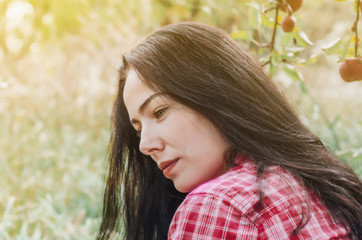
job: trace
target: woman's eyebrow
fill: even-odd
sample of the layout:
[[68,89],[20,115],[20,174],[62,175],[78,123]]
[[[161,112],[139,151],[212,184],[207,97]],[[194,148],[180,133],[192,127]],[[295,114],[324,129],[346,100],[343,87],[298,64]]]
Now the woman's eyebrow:
[[139,113],[142,113],[149,103],[155,98],[161,95],[165,95],[162,93],[157,93],[153,94],[146,99],[140,106],[138,110]]
[[[139,113],[142,113],[149,103],[155,98],[159,96],[164,95],[164,93],[157,93],[153,94],[146,99],[140,106],[138,110]],[[136,123],[139,121],[132,118],[131,121],[132,124]]]

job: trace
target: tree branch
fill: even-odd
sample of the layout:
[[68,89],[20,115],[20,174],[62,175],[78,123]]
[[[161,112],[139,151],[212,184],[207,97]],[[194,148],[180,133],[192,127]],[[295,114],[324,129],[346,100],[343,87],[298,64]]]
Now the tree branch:
[[359,56],[358,51],[359,44],[358,29],[358,25],[360,9],[360,1],[362,0],[356,0],[356,2],[357,14],[356,19],[352,28],[352,32],[353,30],[355,34],[355,57],[358,57]]
[[277,26],[278,22],[277,24],[278,19],[279,9],[277,6],[275,9],[275,14],[274,25],[272,37],[271,42],[269,48],[270,52],[271,52],[275,49],[274,48],[276,33]]

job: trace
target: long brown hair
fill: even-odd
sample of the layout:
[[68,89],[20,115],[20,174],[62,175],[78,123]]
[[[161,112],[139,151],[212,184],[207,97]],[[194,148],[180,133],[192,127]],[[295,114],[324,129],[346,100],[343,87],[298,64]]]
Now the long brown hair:
[[[335,157],[302,123],[274,83],[263,71],[259,63],[253,59],[234,41],[224,31],[202,24],[186,22],[166,26],[152,33],[123,57],[123,64],[120,70],[120,77],[118,93],[115,101],[113,118],[114,126],[111,143],[110,165],[104,198],[103,217],[98,239],[108,239],[113,231],[118,229],[118,224],[122,224],[125,239],[166,239],[168,226],[177,207],[186,195],[177,192],[170,181],[165,178],[151,159],[141,154],[138,148],[139,140],[129,121],[129,117],[123,101],[123,89],[129,68],[135,69],[144,82],[153,89],[165,93],[175,100],[199,112],[212,122],[228,142],[233,153],[244,153],[255,162],[261,176],[265,168],[272,165],[279,165],[292,173],[319,196],[334,217],[348,228],[354,240],[362,237],[362,183],[352,170]],[[231,157],[225,161],[232,161]]]

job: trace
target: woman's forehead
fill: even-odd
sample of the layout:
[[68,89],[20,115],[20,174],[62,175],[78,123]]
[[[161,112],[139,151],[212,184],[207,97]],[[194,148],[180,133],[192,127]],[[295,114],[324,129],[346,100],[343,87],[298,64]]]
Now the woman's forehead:
[[128,72],[127,77],[124,84],[123,92],[123,96],[124,100],[125,100],[135,95],[139,95],[137,93],[142,90],[144,90],[148,88],[141,80],[136,71],[132,69],[131,68]]
[[158,93],[147,86],[141,79],[135,70],[131,68],[128,73],[128,75],[126,79],[124,88],[123,93],[123,99],[126,107],[129,113],[136,113],[141,106],[152,96],[156,95]]

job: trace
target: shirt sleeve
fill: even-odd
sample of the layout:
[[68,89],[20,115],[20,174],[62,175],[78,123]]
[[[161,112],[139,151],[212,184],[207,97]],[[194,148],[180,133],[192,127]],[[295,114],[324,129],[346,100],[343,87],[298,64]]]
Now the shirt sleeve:
[[189,239],[241,239],[249,240],[258,238],[258,231],[251,221],[227,201],[218,196],[207,194],[196,194],[187,197],[177,210],[171,223],[168,234],[168,239],[174,240]]

